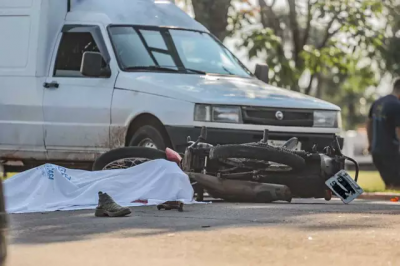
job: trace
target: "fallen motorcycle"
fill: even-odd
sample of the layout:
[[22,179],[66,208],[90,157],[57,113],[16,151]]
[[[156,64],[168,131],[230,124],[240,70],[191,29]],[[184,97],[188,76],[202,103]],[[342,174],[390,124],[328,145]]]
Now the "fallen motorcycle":
[[[206,143],[207,132],[204,127],[200,136],[196,142],[188,141],[189,145],[183,157],[182,168],[186,173],[200,173],[217,177],[223,180],[236,180],[269,184],[281,185],[290,189],[293,197],[300,198],[324,198],[329,201],[332,196],[332,191],[341,198],[344,191],[337,191],[325,183],[345,168],[345,161],[350,160],[355,164],[356,170],[355,183],[358,179],[358,165],[356,161],[343,155],[336,135],[332,135],[332,142],[330,146],[324,148],[324,153],[319,153],[315,145],[311,151],[295,150],[299,140],[293,137],[281,146],[272,146],[268,144],[268,130],[264,131],[263,139],[259,142],[236,145],[229,145],[213,146]],[[205,184],[200,182],[200,184],[194,184],[198,199],[202,199],[203,188]],[[213,187],[209,182],[205,189],[212,195]]]
[[[204,126],[199,137],[196,141],[192,141],[188,138],[188,146],[183,157],[169,148],[164,152],[146,148],[130,147],[113,150],[100,156],[93,166],[93,170],[100,170],[131,167],[149,160],[160,159],[166,159],[178,163],[184,172],[189,174],[194,188],[197,200],[203,200],[203,195],[206,190],[213,197],[236,201],[245,201],[268,202],[280,200],[291,201],[291,197],[302,198],[323,198],[330,201],[333,192],[343,200],[346,199],[346,186],[353,186],[356,190],[360,188],[356,184],[358,177],[358,165],[354,160],[345,156],[341,152],[337,137],[333,134],[331,146],[326,146],[323,153],[317,152],[317,147],[313,147],[312,151],[294,150],[298,143],[296,138],[291,139],[281,146],[272,146],[268,144],[268,130],[264,131],[263,139],[259,142],[236,145],[220,145],[214,146],[207,143],[207,130]],[[344,169],[346,160],[352,161],[356,167],[355,182],[340,176],[336,177],[340,180],[347,180],[345,184],[338,186],[335,181],[328,181]],[[358,195],[353,193],[353,198]]]

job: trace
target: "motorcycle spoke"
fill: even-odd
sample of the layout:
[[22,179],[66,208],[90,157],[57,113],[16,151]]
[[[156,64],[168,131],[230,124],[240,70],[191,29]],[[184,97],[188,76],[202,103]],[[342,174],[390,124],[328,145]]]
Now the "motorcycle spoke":
[[124,169],[127,169],[141,164],[146,162],[150,161],[150,159],[144,158],[125,158],[123,159],[116,160],[112,162],[111,162],[104,167],[103,170]]

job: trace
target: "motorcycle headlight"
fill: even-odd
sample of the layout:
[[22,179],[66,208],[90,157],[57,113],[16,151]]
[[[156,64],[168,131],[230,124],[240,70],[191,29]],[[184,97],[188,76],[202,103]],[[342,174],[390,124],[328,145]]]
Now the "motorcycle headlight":
[[228,123],[240,123],[242,119],[241,118],[241,108],[237,106],[216,106],[197,104],[195,107],[194,120],[197,121],[211,122]]
[[314,111],[314,122],[313,126],[315,127],[332,128],[338,128],[339,126],[339,120],[340,112],[334,111]]

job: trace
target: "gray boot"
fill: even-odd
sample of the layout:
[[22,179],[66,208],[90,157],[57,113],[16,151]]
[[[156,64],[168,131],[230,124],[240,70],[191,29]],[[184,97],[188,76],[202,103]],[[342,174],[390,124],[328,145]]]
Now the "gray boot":
[[98,205],[95,212],[95,216],[98,217],[122,217],[131,214],[131,210],[129,208],[120,206],[106,193],[98,192],[99,198]]

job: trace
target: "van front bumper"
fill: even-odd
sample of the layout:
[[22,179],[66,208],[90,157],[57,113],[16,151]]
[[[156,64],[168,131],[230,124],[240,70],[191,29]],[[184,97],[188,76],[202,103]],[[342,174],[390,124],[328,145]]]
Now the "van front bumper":
[[[263,132],[259,131],[245,130],[229,129],[207,128],[207,142],[213,145],[234,144],[239,144],[260,141],[263,137]],[[269,139],[274,140],[287,140],[293,137],[297,137],[301,143],[304,150],[311,150],[312,146],[317,144],[318,151],[323,151],[324,148],[332,143],[334,134],[308,133],[277,132],[269,132]],[[186,127],[166,126],[166,128],[174,149],[179,152],[184,152],[186,145],[188,135],[194,142],[200,134],[201,128],[199,127]],[[339,136],[339,143],[342,149],[343,147],[344,139]]]

